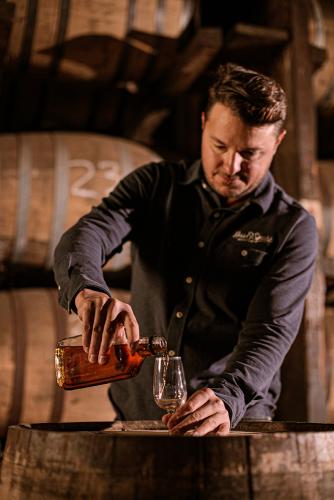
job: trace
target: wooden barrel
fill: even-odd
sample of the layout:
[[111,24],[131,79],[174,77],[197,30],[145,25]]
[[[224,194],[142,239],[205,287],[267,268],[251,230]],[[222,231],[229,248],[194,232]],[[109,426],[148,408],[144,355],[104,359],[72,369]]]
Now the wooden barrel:
[[0,130],[6,132],[26,130],[92,130],[131,137],[134,119],[140,121],[154,94],[159,93],[161,79],[168,75],[179,53],[179,40],[182,35],[182,47],[191,34],[190,24],[193,24],[196,0],[38,0],[15,0],[9,4],[15,7],[10,36],[5,22],[0,23],[0,39],[4,41],[2,51],[7,53],[0,63],[2,71],[0,86]]
[[[133,37],[134,32],[157,35],[172,38],[178,38],[186,28],[193,15],[195,2],[191,0],[171,0],[162,2],[155,0],[77,0],[62,2],[55,0],[46,0],[32,3],[28,0],[12,0],[16,7],[9,41],[7,62],[28,63],[32,66],[48,67],[57,64],[61,72],[85,78],[96,78],[99,73],[106,78],[108,70],[113,72],[114,54],[108,50],[108,39],[127,40],[129,44],[145,46]],[[98,52],[96,42],[101,42]],[[90,37],[90,43],[84,42]]]
[[[1,370],[0,413],[0,437],[4,436],[9,425],[24,421],[33,422],[43,421],[49,422],[97,420],[113,420],[115,414],[107,396],[107,385],[103,385],[74,391],[65,391],[59,388],[56,383],[54,361],[54,351],[57,340],[69,336],[75,335],[81,332],[80,322],[75,314],[70,315],[57,304],[57,292],[53,289],[34,289],[0,291],[0,348]],[[129,292],[114,289],[114,296],[129,302]]]
[[328,402],[328,414],[327,412],[328,421],[334,423],[334,305],[330,306],[331,307],[326,307],[325,318],[325,322],[326,344],[327,350],[329,383],[328,396],[327,400]]
[[128,431],[106,430],[107,424],[99,423],[51,425],[44,424],[12,426],[9,430],[1,471],[1,493],[5,499],[39,500],[92,498],[97,499],[139,500],[179,498],[183,500],[266,500],[280,498],[290,500],[322,500],[334,498],[334,425],[274,422],[244,423],[237,431],[225,437],[209,437],[197,438],[188,436],[174,437],[154,426],[149,430]]
[[313,0],[309,2],[312,5],[314,13],[314,23],[317,28],[313,30],[313,35],[310,40],[311,44],[326,50],[317,54],[318,62],[317,68],[312,75],[312,82],[314,99],[317,106],[317,148],[320,157],[327,158],[334,158],[334,144],[332,139],[334,132],[334,2],[331,0]]
[[[62,233],[101,200],[103,196],[113,189],[120,179],[140,165],[158,159],[158,155],[142,145],[129,140],[95,134],[81,133],[26,133],[22,134],[0,134],[0,186],[2,186],[0,200],[0,263],[4,261],[35,266],[47,269],[52,267],[54,249]],[[113,258],[108,269],[118,270],[130,263],[129,245]]]
[[333,83],[334,79],[334,4],[332,0],[315,1],[309,3],[313,6],[313,27],[310,42],[315,45],[326,50],[326,56],[324,62],[314,73],[312,79],[315,101],[321,107],[331,109],[334,113],[334,87]]
[[322,203],[322,239],[321,250],[323,254],[323,267],[325,275],[331,278],[334,278],[334,160],[321,160],[319,163],[319,173]]

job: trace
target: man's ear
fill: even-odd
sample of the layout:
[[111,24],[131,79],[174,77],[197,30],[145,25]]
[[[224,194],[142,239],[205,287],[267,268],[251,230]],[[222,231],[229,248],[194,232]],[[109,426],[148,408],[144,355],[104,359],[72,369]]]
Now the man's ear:
[[287,132],[285,128],[284,130],[282,130],[277,138],[276,144],[277,146],[278,147],[284,138]]
[[275,150],[274,149],[274,153],[275,155],[278,148],[285,136],[287,131],[284,128],[279,134],[276,139]]

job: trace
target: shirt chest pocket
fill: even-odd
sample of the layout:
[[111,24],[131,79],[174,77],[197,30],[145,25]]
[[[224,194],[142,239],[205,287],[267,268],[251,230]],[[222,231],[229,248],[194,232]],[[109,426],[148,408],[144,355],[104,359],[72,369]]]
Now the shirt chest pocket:
[[233,270],[237,269],[254,268],[258,268],[268,260],[269,256],[269,252],[262,249],[258,249],[250,246],[244,245],[226,245],[222,250],[220,257],[222,266],[226,269]]
[[262,248],[260,249],[250,245],[240,243],[226,244],[217,249],[213,259],[211,259],[207,275],[207,295],[210,301],[225,310],[226,307],[232,310],[237,317],[242,318],[246,317],[247,309],[257,286],[266,272],[271,253]]
[[[239,255],[239,261],[241,266],[244,267],[253,267],[261,265],[268,255],[268,253],[262,250],[260,250],[252,248],[244,248],[240,250]],[[238,258],[238,256],[235,257]]]

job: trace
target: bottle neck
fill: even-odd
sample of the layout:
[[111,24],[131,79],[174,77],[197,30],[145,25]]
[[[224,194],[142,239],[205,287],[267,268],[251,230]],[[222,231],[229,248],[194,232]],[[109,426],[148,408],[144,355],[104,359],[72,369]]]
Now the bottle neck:
[[146,356],[157,355],[161,355],[166,354],[167,350],[167,343],[165,338],[160,336],[152,336],[150,337],[141,337],[138,342],[137,351],[142,355]]

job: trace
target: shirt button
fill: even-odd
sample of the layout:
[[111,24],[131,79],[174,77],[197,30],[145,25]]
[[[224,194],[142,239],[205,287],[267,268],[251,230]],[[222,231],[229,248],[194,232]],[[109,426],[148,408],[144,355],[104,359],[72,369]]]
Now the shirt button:
[[168,352],[168,356],[172,357],[176,355],[174,354],[176,354],[174,350],[169,350]]
[[203,248],[205,246],[205,242],[203,241],[199,241],[198,243],[198,247],[201,248]]
[[181,311],[177,311],[176,313],[176,317],[179,319],[183,317],[183,313]]
[[217,219],[221,216],[220,212],[215,212],[213,215],[214,218]]
[[187,284],[191,284],[193,280],[194,279],[190,276],[187,276],[185,280],[185,281]]
[[241,251],[241,255],[244,257],[248,255],[248,251],[244,249],[244,250]]

